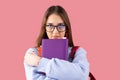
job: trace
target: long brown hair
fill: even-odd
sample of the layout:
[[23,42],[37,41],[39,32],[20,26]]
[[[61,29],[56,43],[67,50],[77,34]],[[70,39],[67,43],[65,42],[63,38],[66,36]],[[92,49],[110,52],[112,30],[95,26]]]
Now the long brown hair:
[[60,16],[64,22],[66,26],[66,35],[64,35],[68,37],[68,46],[73,47],[74,46],[73,42],[72,37],[71,25],[67,14],[64,8],[58,5],[56,6],[50,6],[45,13],[43,19],[41,27],[41,30],[39,35],[36,41],[35,47],[40,47],[41,44],[42,46],[42,39],[48,39],[47,33],[46,33],[45,29],[45,25],[48,18],[51,14],[56,14]]

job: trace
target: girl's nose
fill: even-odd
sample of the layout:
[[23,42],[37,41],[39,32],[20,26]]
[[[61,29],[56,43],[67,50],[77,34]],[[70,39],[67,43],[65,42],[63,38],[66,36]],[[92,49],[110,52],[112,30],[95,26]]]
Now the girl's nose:
[[53,31],[53,33],[59,33],[56,27],[55,28]]

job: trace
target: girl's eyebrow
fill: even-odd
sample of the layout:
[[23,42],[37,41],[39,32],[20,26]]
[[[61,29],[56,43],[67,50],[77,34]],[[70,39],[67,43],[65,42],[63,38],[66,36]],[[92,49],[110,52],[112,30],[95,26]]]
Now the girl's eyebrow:
[[[59,23],[56,25],[64,25],[64,23]],[[53,25],[53,23],[47,23],[47,25]]]
[[58,25],[64,25],[64,23],[58,23]]
[[46,23],[49,25],[53,25],[53,23]]

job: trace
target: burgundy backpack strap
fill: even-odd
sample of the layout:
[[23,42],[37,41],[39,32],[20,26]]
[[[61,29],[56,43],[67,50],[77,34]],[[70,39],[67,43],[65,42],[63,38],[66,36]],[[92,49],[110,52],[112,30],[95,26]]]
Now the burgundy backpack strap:
[[[73,47],[72,47],[70,56],[71,60],[73,60],[75,55],[76,50],[80,47],[79,46],[75,46]],[[90,71],[89,74],[90,80],[96,80],[92,73]]]
[[73,61],[75,54],[76,50],[80,47],[79,46],[75,46],[73,48],[72,46],[70,57]]
[[92,73],[90,71],[89,74],[90,80],[96,80]]

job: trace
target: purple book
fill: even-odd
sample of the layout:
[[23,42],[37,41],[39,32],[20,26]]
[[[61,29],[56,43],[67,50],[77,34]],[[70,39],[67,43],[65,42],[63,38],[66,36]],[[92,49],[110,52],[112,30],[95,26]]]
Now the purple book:
[[49,59],[53,58],[57,58],[65,60],[68,60],[68,39],[42,39],[42,57],[48,58]]

